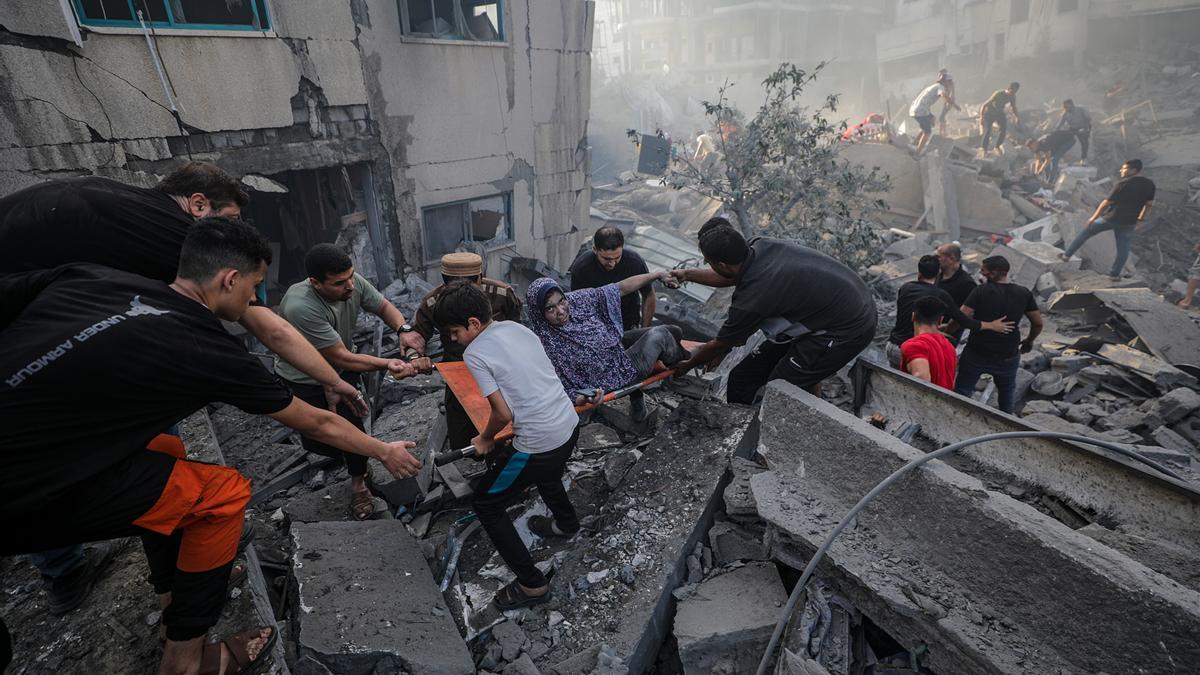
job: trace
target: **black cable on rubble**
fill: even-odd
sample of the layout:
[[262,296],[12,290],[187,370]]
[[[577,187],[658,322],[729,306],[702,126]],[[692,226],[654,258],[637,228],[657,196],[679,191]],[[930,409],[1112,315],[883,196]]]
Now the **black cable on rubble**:
[[930,461],[956,452],[970,446],[990,441],[1026,438],[1042,438],[1071,441],[1101,447],[1146,465],[1163,474],[1183,481],[1179,475],[1125,447],[1118,444],[1074,434],[1045,431],[1019,431],[989,434],[970,438],[926,454],[909,462],[881,481],[849,510],[825,539],[808,563],[781,613],[757,670],[757,675],[766,675],[770,669],[772,659],[781,639],[783,632],[816,568],[837,537],[857,516],[868,504],[902,477],[916,468]]

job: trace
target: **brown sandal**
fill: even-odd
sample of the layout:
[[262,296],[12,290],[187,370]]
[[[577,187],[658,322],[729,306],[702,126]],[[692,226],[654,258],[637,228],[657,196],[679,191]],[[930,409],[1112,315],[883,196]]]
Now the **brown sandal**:
[[[263,668],[272,661],[270,653],[275,644],[277,637],[276,631],[269,626],[240,632],[219,643],[204,644],[199,675],[256,675],[262,672]],[[247,646],[250,641],[261,638],[261,630],[268,630],[270,634],[255,660],[250,659]],[[220,671],[221,646],[229,650],[231,658],[226,670]]]
[[352,490],[350,509],[351,515],[354,520],[363,521],[372,519],[376,510],[374,496],[369,489],[360,492]]

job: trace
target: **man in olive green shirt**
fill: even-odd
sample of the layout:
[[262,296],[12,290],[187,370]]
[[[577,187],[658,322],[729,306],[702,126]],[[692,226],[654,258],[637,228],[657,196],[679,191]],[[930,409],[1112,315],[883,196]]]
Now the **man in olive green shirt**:
[[[381,358],[353,352],[352,337],[360,311],[365,310],[379,316],[385,324],[399,333],[402,350],[421,344],[408,326],[402,313],[362,276],[354,272],[351,259],[345,252],[331,244],[318,244],[305,255],[305,268],[309,278],[292,285],[285,294],[279,306],[278,312],[304,336],[341,375],[343,379],[355,386],[359,385],[359,373],[386,370],[398,379],[415,375],[419,367],[402,360]],[[355,519],[364,520],[373,516],[374,504],[366,483],[367,457],[342,451],[308,437],[302,437],[302,445],[307,451],[344,460],[351,478],[351,512]],[[318,383],[285,361],[279,360],[276,371],[289,385],[297,397],[313,405],[321,406],[325,391]],[[362,419],[347,405],[338,405],[337,413],[362,430]]]
[[1006,89],[995,91],[980,108],[980,125],[982,136],[982,149],[985,157],[989,151],[989,143],[993,126],[997,125],[999,130],[995,147],[999,153],[1003,154],[1003,144],[1007,130],[1007,117],[1005,111],[1005,106],[1011,106],[1014,122],[1017,126],[1021,124],[1015,96],[1020,87],[1019,82],[1012,82]]

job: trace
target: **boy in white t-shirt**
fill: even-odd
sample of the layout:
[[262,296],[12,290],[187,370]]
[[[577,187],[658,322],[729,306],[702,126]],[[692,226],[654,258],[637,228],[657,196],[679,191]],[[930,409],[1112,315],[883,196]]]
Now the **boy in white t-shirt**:
[[[505,510],[526,487],[534,484],[554,518],[536,517],[530,520],[530,529],[543,537],[572,537],[579,529],[579,520],[561,481],[578,436],[578,416],[538,338],[526,326],[510,321],[494,321],[487,295],[470,283],[459,283],[445,289],[433,310],[434,321],[458,343],[465,346],[464,362],[492,408],[488,424],[472,441],[477,457],[487,457],[488,470],[475,488],[473,508],[500,555],[518,578],[498,591],[494,601],[502,611],[546,602],[551,598],[549,580],[534,564],[531,556]],[[511,421],[513,429],[512,449],[497,450],[495,436]]]

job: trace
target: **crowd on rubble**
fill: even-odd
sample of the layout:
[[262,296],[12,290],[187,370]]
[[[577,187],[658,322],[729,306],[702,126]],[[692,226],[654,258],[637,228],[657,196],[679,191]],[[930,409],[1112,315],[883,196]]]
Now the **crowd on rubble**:
[[[782,379],[812,391],[866,348],[876,333],[875,298],[857,273],[829,257],[785,240],[746,237],[724,217],[712,217],[698,233],[707,268],[651,272],[615,228],[601,228],[573,265],[570,291],[546,277],[530,284],[523,303],[511,285],[482,276],[483,258],[471,252],[442,256],[442,282],[419,303],[412,322],[360,273],[347,253],[333,244],[317,244],[304,255],[305,279],[290,285],[275,309],[266,306],[264,279],[274,253],[264,234],[239,218],[250,197],[237,180],[212,164],[193,160],[148,189],[97,176],[50,180],[0,198],[0,355],[6,384],[0,391],[0,418],[7,435],[0,457],[0,482],[6,494],[0,513],[11,526],[0,555],[27,554],[42,576],[51,611],[62,615],[81,605],[113,554],[112,546],[82,544],[135,536],[142,540],[151,584],[162,608],[160,673],[233,673],[260,669],[279,637],[271,627],[256,627],[210,644],[206,637],[220,616],[231,578],[246,572],[233,563],[251,539],[243,524],[252,486],[236,469],[189,460],[177,423],[206,405],[220,401],[299,431],[305,451],[341,460],[351,477],[347,509],[355,520],[372,517],[367,460],[374,457],[396,478],[412,477],[422,468],[410,441],[383,442],[363,432],[370,411],[359,385],[362,373],[382,372],[398,380],[432,372],[435,366],[427,347],[436,333],[441,341],[448,440],[488,466],[474,487],[472,507],[515,580],[495,593],[494,604],[505,611],[551,600],[549,578],[534,563],[505,509],[532,485],[551,511],[529,527],[545,538],[572,538],[581,526],[561,479],[579,435],[579,411],[628,394],[634,418],[646,417],[641,384],[710,365],[762,329],[770,338],[731,370],[728,400],[750,404],[769,380]],[[728,319],[714,339],[689,349],[677,327],[654,325],[654,283],[734,287]],[[393,358],[355,352],[352,335],[360,314],[371,313],[398,335],[399,355]],[[237,322],[278,357],[273,373],[221,321]],[[486,422],[478,428],[463,404],[469,400],[487,407]],[[0,666],[12,660],[10,635],[0,633]],[[453,386],[465,382],[461,362],[476,398]]]

